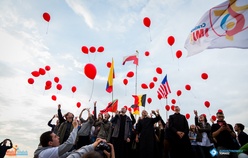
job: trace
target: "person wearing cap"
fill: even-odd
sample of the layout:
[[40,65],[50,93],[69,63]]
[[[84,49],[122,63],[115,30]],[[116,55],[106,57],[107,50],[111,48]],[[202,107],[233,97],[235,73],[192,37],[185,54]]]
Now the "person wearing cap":
[[240,147],[236,139],[236,135],[231,124],[226,123],[224,114],[222,110],[218,110],[217,114],[216,112],[217,122],[212,125],[211,130],[211,131],[213,138],[215,138],[217,142],[216,142],[218,154],[217,155],[218,158],[237,158],[237,152],[234,152],[234,151],[239,149]]
[[209,151],[213,149],[214,147],[214,143],[211,132],[211,126],[207,121],[206,115],[205,114],[201,114],[199,117],[198,114],[197,110],[194,110],[195,118],[195,125],[197,130],[197,134],[196,141],[199,148],[199,155],[202,155],[199,157],[207,158],[211,158],[212,156]]

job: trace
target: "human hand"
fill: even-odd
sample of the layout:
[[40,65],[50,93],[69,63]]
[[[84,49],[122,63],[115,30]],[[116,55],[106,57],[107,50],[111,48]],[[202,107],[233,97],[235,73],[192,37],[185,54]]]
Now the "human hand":
[[97,138],[95,142],[93,143],[93,147],[96,148],[99,143],[102,142],[106,142],[106,140],[101,138]]
[[58,104],[58,109],[62,108],[61,107],[61,106],[62,105]]
[[128,139],[125,141],[130,142],[130,138],[126,138]]
[[94,107],[96,107],[96,105],[97,101],[94,102]]
[[111,153],[110,153],[105,150],[103,150],[104,154],[108,157],[106,158],[115,158],[115,154],[114,147],[111,143],[106,143],[110,146],[111,150]]
[[194,111],[195,116],[199,115],[198,114],[197,110],[194,110]]

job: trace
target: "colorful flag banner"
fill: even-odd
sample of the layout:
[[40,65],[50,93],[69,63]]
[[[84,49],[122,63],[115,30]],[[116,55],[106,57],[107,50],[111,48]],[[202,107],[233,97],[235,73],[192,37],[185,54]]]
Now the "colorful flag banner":
[[171,91],[168,83],[167,76],[167,74],[162,81],[157,91],[158,95],[159,95],[163,98],[167,98],[167,96],[170,92],[171,94]]
[[142,106],[145,107],[146,99],[146,94],[142,94],[144,95],[132,95],[134,98],[134,105]]
[[118,99],[117,99],[113,100],[113,101],[108,103],[108,105],[104,110],[100,110],[101,113],[110,112],[116,112],[118,107]]
[[191,31],[185,43],[185,47],[188,52],[188,57],[194,55],[203,51],[206,49],[221,48],[239,48],[248,49],[248,0],[228,0],[212,8],[206,12],[195,26]]
[[111,93],[113,90],[113,79],[115,78],[114,67],[114,61],[112,57],[112,61],[110,69],[107,83],[106,87],[106,91],[109,93]]

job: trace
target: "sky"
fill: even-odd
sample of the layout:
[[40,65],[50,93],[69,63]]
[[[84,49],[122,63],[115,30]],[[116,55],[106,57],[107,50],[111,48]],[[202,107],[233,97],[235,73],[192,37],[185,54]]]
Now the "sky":
[[[129,0],[123,1],[109,0],[103,1],[63,0],[44,1],[0,0],[0,7],[0,103],[1,110],[0,119],[0,141],[8,138],[12,140],[14,145],[18,145],[19,149],[28,151],[28,157],[33,157],[33,153],[39,142],[39,136],[50,128],[47,123],[57,111],[57,105],[61,104],[62,113],[71,112],[77,117],[83,108],[89,108],[93,111],[93,102],[97,100],[97,113],[106,107],[112,99],[119,99],[118,109],[124,106],[130,106],[134,103],[133,94],[145,94],[152,99],[151,103],[146,102],[145,108],[141,107],[140,111],[144,109],[148,111],[159,109],[161,115],[164,120],[174,111],[165,111],[165,104],[172,105],[171,100],[176,99],[175,105],[180,106],[182,114],[189,114],[188,124],[193,124],[194,120],[193,110],[197,110],[199,114],[205,113],[208,119],[220,109],[224,111],[226,122],[234,126],[235,123],[243,123],[246,127],[245,132],[248,132],[247,113],[248,97],[248,70],[248,50],[235,48],[207,49],[198,54],[188,57],[184,44],[189,34],[204,13],[211,8],[223,2],[222,0],[164,0]],[[107,93],[105,89],[109,72],[107,65],[113,58],[114,62],[115,77],[113,93]],[[171,91],[167,99],[157,99],[157,89],[166,74]],[[123,57],[135,54],[137,50],[140,64],[136,67],[131,61],[122,66]],[[84,69],[86,64],[92,64],[96,69],[96,75],[94,79],[87,78]],[[99,48],[101,45],[105,51],[85,54],[81,51],[82,46]],[[31,73],[45,67],[49,65],[51,69],[38,77],[34,77]],[[154,88],[143,89],[140,84],[144,83],[149,86],[150,82],[154,82]],[[146,17],[150,18],[151,23],[149,27],[145,26],[142,20]],[[175,38],[175,42],[172,46],[168,44],[167,39],[170,35]],[[52,82],[52,87],[45,91],[45,85],[48,80]],[[50,21],[46,21],[42,16],[46,11],[50,16]],[[182,50],[182,56],[178,59],[176,55],[177,50]],[[134,77],[127,77],[127,73],[131,71],[135,73]],[[208,79],[201,78],[201,73],[207,73]],[[158,67],[162,69],[161,75],[155,71]],[[56,88],[57,84],[63,85],[61,91]],[[191,85],[191,90],[185,90],[185,85]],[[71,91],[71,86],[76,86],[76,93]],[[205,100],[211,104],[208,108],[204,105]],[[33,84],[28,83],[29,78],[35,79]],[[55,101],[51,99],[52,94],[58,97]],[[177,90],[181,90],[182,94],[177,97]],[[128,85],[123,84],[124,79],[128,79]],[[56,76],[59,80],[58,84],[53,80]],[[81,103],[80,109],[76,106],[77,102]],[[149,56],[144,55],[149,50]],[[155,76],[157,81],[152,81]],[[82,117],[86,117],[85,112]]]

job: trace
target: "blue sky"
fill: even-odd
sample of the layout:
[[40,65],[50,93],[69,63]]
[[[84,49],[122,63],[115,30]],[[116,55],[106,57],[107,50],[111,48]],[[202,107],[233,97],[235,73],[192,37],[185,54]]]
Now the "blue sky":
[[[30,158],[38,144],[38,140],[41,133],[50,129],[46,124],[57,111],[57,105],[61,104],[63,113],[70,111],[77,116],[84,107],[90,107],[93,111],[93,102],[97,101],[98,110],[103,109],[112,99],[112,95],[105,91],[109,69],[106,65],[113,57],[115,64],[115,74],[113,99],[119,99],[119,109],[125,105],[129,106],[133,104],[132,96],[135,92],[135,78],[129,78],[125,75],[130,71],[135,72],[135,65],[129,62],[122,66],[123,56],[131,55],[139,50],[139,65],[137,69],[137,94],[145,94],[153,100],[151,104],[146,103],[145,109],[149,111],[159,109],[163,118],[166,119],[166,113],[165,109],[166,101],[157,99],[157,89],[164,76],[168,74],[168,81],[172,92],[168,97],[168,102],[171,106],[171,99],[176,99],[177,103],[181,108],[181,114],[190,113],[189,124],[193,124],[193,110],[207,114],[208,118],[216,113],[218,109],[222,109],[226,116],[226,121],[233,125],[238,122],[243,123],[248,128],[246,107],[248,103],[248,85],[246,80],[248,76],[247,70],[248,58],[247,50],[230,48],[222,49],[208,49],[199,54],[188,58],[184,44],[189,33],[194,27],[203,14],[210,8],[223,2],[211,0],[207,2],[203,0],[169,0],[163,1],[159,0],[105,1],[60,0],[48,1],[18,1],[1,0],[0,5],[0,42],[0,66],[1,70],[0,77],[0,97],[1,105],[0,139],[9,138],[23,150],[28,150]],[[28,78],[32,77],[31,72],[43,67],[50,65],[51,69],[45,75],[35,78],[35,83],[31,85],[27,82]],[[94,80],[87,78],[84,73],[84,67],[87,63],[91,63],[97,68],[97,74]],[[95,47],[104,46],[104,52],[83,54],[81,50],[82,46]],[[140,87],[141,83],[149,84],[154,76],[158,78],[153,89],[144,89]],[[64,87],[60,91],[56,89],[56,84],[53,80],[54,77],[60,77],[60,84]],[[49,90],[44,90],[44,86],[47,79],[53,82],[53,87]],[[149,17],[152,25],[148,28],[144,26],[143,17]],[[168,36],[174,36],[176,43],[172,46],[168,45],[167,40]],[[50,21],[46,22],[41,15],[47,11],[51,17]],[[183,54],[179,60],[175,55],[176,50],[181,50]],[[200,77],[203,72],[207,73],[209,77],[206,81]],[[163,73],[158,75],[155,71],[157,67],[163,68]],[[71,86],[77,86],[77,92],[71,93]],[[210,107],[206,108],[203,104],[206,100],[210,102]],[[190,84],[192,89],[188,91],[184,88],[186,84]],[[181,90],[182,94],[179,98],[176,94],[177,90]],[[52,95],[58,96],[56,102],[51,99]],[[128,85],[123,84],[124,78],[128,78]],[[150,51],[149,57],[144,55],[144,51]],[[76,102],[81,102],[81,107],[77,109]],[[168,115],[174,113],[169,110]]]

